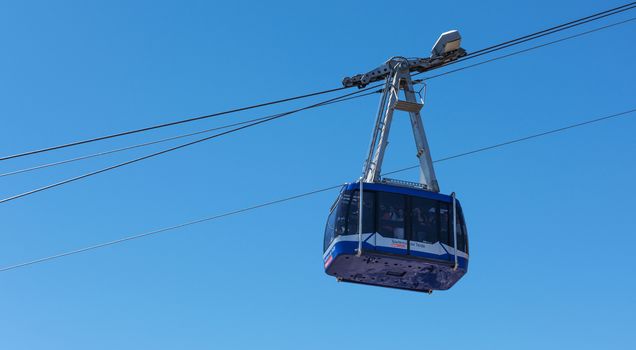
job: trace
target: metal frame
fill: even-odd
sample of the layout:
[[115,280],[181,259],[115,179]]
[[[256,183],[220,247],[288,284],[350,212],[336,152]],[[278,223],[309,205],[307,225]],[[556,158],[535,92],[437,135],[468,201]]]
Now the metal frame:
[[362,247],[363,215],[363,211],[364,207],[363,202],[364,197],[363,194],[364,193],[363,186],[363,181],[360,181],[359,196],[359,201],[358,224],[358,243],[357,256],[360,257],[362,253]]
[[[407,63],[411,72],[423,72],[438,68],[448,63],[466,55],[466,51],[460,47],[461,43],[461,34],[456,30],[451,30],[440,35],[433,47],[431,51],[431,56],[426,58],[403,58]],[[391,74],[394,67],[391,64],[391,59],[382,65],[366,73],[344,78],[342,84],[346,87],[356,86],[362,88],[372,82],[379,81],[387,78]]]
[[[400,110],[408,113],[409,115],[417,151],[416,155],[420,164],[420,183],[425,189],[435,192],[439,192],[439,187],[436,177],[420,111],[423,105],[417,100],[410,72],[411,68],[407,59],[400,57],[392,58],[387,64],[390,68],[390,74],[387,78],[387,82],[384,89],[379,108],[368,154],[363,169],[363,173],[361,181],[374,183],[381,182],[381,167],[388,144],[389,133],[395,110]],[[400,92],[403,92],[404,100],[400,99]]]
[[457,217],[456,196],[454,191],[451,195],[452,199],[453,221],[453,237],[454,253],[453,251],[454,257],[454,261],[453,270],[457,270],[458,266],[457,243]]

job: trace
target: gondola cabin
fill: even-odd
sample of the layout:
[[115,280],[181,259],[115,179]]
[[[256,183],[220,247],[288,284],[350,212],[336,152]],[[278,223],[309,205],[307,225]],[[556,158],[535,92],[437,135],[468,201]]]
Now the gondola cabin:
[[[323,261],[326,273],[335,277],[340,281],[352,282],[426,292],[449,289],[468,271],[468,244],[466,228],[460,203],[454,197],[425,190],[382,183],[363,183],[363,211],[361,236],[359,231],[360,183],[352,183],[344,186],[330,211],[325,229]],[[358,246],[362,248],[358,257]]]
[[[323,260],[326,273],[342,281],[427,292],[450,289],[467,271],[469,258],[467,232],[461,205],[454,195],[441,195],[420,112],[424,104],[423,98],[417,99],[414,84],[422,82],[412,80],[412,75],[435,69],[463,57],[467,53],[461,47],[461,37],[457,29],[442,33],[433,47],[430,57],[420,58],[393,57],[380,66],[368,72],[343,79],[343,87],[355,86],[362,88],[372,82],[384,80],[384,86],[369,149],[360,181],[345,185],[330,210],[324,236]],[[420,179],[418,183],[384,178],[381,169],[388,142],[390,127],[396,111],[407,112],[412,128],[420,171]]]

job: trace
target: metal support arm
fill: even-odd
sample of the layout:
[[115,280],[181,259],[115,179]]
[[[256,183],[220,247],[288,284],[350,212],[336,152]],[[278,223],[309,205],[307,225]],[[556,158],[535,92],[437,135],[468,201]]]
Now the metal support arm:
[[[427,58],[401,58],[404,60],[409,72],[423,72],[438,68],[452,61],[454,61],[466,55],[466,51],[460,47],[461,37],[457,30],[453,30],[442,34],[435,44],[432,50],[431,56]],[[343,86],[348,87],[358,86],[359,88],[363,88],[370,83],[388,78],[392,71],[391,62],[394,58],[382,65],[366,73],[344,78],[342,82]]]
[[[363,167],[363,172],[360,182],[381,182],[381,167],[388,144],[388,137],[395,109],[409,113],[410,120],[417,150],[416,154],[420,164],[420,183],[411,183],[400,181],[402,185],[411,185],[439,193],[439,187],[434,170],[424,126],[420,114],[423,104],[419,103],[416,98],[411,77],[411,72],[422,72],[441,67],[466,55],[466,51],[461,46],[461,37],[457,29],[443,33],[438,39],[431,50],[431,56],[427,58],[414,58],[394,57],[372,71],[345,78],[342,84],[347,87],[356,86],[361,88],[372,82],[386,80],[367,157]],[[399,99],[402,90],[404,95],[404,100]]]
[[[388,144],[389,133],[395,109],[408,112],[411,124],[417,151],[416,155],[419,160],[421,173],[420,178],[421,186],[431,191],[439,192],[439,187],[435,174],[428,144],[420,114],[421,105],[416,99],[411,78],[408,60],[401,58],[393,58],[388,64],[391,73],[387,79],[377,117],[369,151],[363,169],[362,182],[381,182],[381,167]],[[400,91],[404,91],[405,100],[400,99]]]

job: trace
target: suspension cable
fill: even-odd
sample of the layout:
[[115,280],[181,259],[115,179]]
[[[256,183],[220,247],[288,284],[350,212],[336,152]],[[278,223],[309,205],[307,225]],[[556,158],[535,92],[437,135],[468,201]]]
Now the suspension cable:
[[[214,131],[225,129],[239,125],[243,125],[269,118],[271,116],[265,116],[244,121],[220,126],[199,131],[178,135],[156,140],[114,149],[104,151],[76,157],[54,162],[47,163],[39,165],[3,173],[0,173],[0,177],[5,177],[56,166],[106,155],[148,146],[197,135],[204,134]],[[382,90],[378,90],[358,95],[340,99],[312,107],[313,108],[346,101],[379,93]]]
[[321,95],[346,89],[346,87],[341,87],[288,98],[281,99],[249,106],[237,108],[211,114],[184,119],[131,130],[97,137],[58,145],[0,157],[0,161],[2,161],[51,151],[94,142],[143,132],[167,127],[201,120],[248,110],[282,103],[305,98]]
[[[147,131],[191,122],[252,109],[291,101],[347,89],[349,87],[340,87],[331,89],[258,104],[191,118],[184,119],[137,129],[92,138],[24,152],[0,157],[0,161],[4,161],[17,158],[85,144],[94,142]],[[487,54],[532,40],[593,21],[620,13],[632,9],[636,7],[636,2],[632,2],[612,9],[607,10],[588,16],[527,35],[475,51],[458,60],[450,62],[442,67],[465,61],[465,60]]]
[[[0,177],[5,177],[42,169],[106,155],[161,143],[196,135],[203,134],[235,126],[242,125],[268,118],[269,117],[261,117],[242,122],[234,123],[190,133],[183,134],[161,139],[128,146],[81,156],[20,169],[3,173],[0,173]],[[420,81],[425,81],[479,66],[496,61],[562,42],[627,23],[636,20],[636,16],[628,19],[562,38],[521,50],[510,53],[472,64],[437,74],[425,77]],[[381,90],[370,92],[356,96],[349,97],[323,104],[324,105],[346,101],[371,95],[382,91]],[[420,74],[418,73],[412,76]]]
[[526,35],[498,44],[472,52],[465,56],[466,57],[481,55],[486,52],[493,52],[490,50],[506,48],[509,45],[524,42],[529,39],[532,40],[542,36],[547,35],[571,28],[580,25],[609,16],[617,14],[631,9],[636,6],[636,2],[632,2],[607,10],[603,11],[581,18],[565,23],[549,28]]
[[[0,268],[0,272],[4,272],[28,266],[46,262],[60,258],[77,254],[153,235],[182,228],[189,226],[230,216],[281,203],[286,202],[339,188],[343,185],[339,184],[283,198],[228,212],[159,229],[117,239],[60,253],[2,267]],[[627,116],[636,111],[636,107],[625,111],[589,120],[550,130],[503,142],[439,159],[434,161],[436,163],[442,162],[514,144],[579,127],[623,116]],[[385,173],[384,175],[388,175],[413,169],[418,168],[419,164],[414,166],[408,167]]]
[[[440,73],[423,78],[422,80],[425,81],[471,68],[517,55],[541,48],[576,38],[596,32],[634,21],[636,17],[632,17],[625,20],[613,23],[576,34],[541,44],[524,49],[516,51],[479,62]],[[421,73],[419,73],[412,75],[414,76]]]
[[[550,35],[604,18],[618,14],[636,8],[636,1],[610,10],[605,11],[589,16],[541,31],[530,34],[495,45],[469,53],[465,56],[454,61],[449,62],[438,68],[446,67],[451,65],[460,63],[473,58],[488,54],[514,46],[549,35]],[[415,76],[425,73],[424,72],[420,72],[412,75]]]
[[260,120],[219,133],[182,144],[172,147],[130,160],[87,173],[50,184],[11,196],[0,200],[0,204],[6,203],[14,200],[57,187],[115,169],[151,158],[193,145],[212,139],[216,138],[271,121],[309,109],[324,105],[347,97],[356,95],[369,90],[375,89],[378,86],[371,86],[367,88],[358,90],[353,92],[304,107],[285,112],[272,115]]

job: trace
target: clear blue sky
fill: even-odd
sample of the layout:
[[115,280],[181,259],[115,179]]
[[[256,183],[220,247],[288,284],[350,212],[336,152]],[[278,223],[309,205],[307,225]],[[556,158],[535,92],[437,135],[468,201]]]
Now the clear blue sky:
[[[456,191],[462,200],[470,234],[471,258],[469,273],[451,290],[428,295],[338,283],[323,272],[321,256],[324,222],[335,191],[179,230],[0,274],[0,349],[263,349],[388,348],[472,349],[635,348],[636,285],[633,255],[636,238],[633,197],[636,191],[636,117],[629,116],[437,165],[442,191]],[[459,28],[470,51],[622,4],[616,1],[567,1],[409,2],[358,1],[284,2],[136,1],[7,1],[0,3],[0,150],[2,155],[338,86],[343,77],[372,69],[392,55],[426,56],[440,32]],[[369,97],[314,110],[0,206],[0,266],[4,266],[357,179],[372,127],[378,97]],[[636,24],[632,23],[430,81],[424,116],[434,159],[635,107]],[[310,103],[305,101],[37,156],[0,163],[1,172],[259,116]],[[0,195],[4,197],[165,147],[161,145],[0,180]],[[406,118],[397,119],[384,169],[390,170],[417,163]],[[600,22],[608,23],[636,15],[634,11]]]

